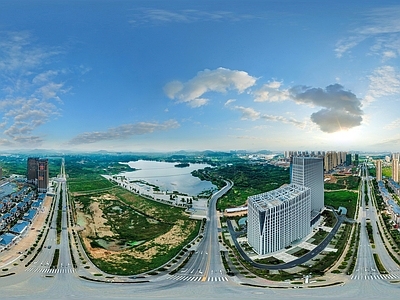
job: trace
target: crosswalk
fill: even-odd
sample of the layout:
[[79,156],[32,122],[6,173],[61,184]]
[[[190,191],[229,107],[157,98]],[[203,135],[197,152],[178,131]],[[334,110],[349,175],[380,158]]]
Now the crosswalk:
[[44,273],[48,274],[67,273],[74,273],[76,269],[72,268],[66,268],[56,269],[36,267],[30,267],[24,270],[27,272]]
[[353,280],[376,280],[380,279],[389,280],[400,279],[400,274],[396,273],[391,273],[393,274],[379,274],[361,275],[352,275],[351,278]]
[[[169,280],[190,281],[195,282],[202,281],[202,276],[181,275],[180,275],[171,275],[173,276],[169,276]],[[208,278],[204,281],[211,282],[219,282],[228,281],[228,278],[223,276],[219,276],[221,277],[206,277]]]

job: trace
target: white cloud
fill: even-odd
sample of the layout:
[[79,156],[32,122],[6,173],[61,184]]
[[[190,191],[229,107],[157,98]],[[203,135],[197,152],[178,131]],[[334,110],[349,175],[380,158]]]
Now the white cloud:
[[134,13],[129,21],[130,24],[134,26],[151,25],[159,25],[175,23],[183,23],[206,22],[236,22],[238,21],[259,18],[258,16],[246,14],[239,14],[228,11],[204,11],[192,9],[173,11],[162,9],[142,9],[139,11]]
[[231,70],[221,67],[214,70],[206,70],[198,72],[197,76],[186,82],[174,81],[167,83],[164,87],[165,94],[171,99],[175,100],[179,103],[186,103],[193,107],[198,107],[204,105],[208,102],[208,99],[201,97],[208,92],[214,92],[225,93],[229,90],[235,90],[239,93],[243,92],[248,88],[254,85],[256,81],[256,78],[243,71]]
[[227,106],[228,106],[233,103],[237,101],[234,99],[230,99],[226,101],[224,105]]
[[281,90],[280,89],[282,83],[278,81],[273,81],[266,84],[265,84],[259,89],[253,92],[255,99],[254,101],[259,102],[277,102],[287,100],[289,97],[289,93],[287,89]]
[[369,85],[369,89],[367,93],[366,99],[370,102],[376,98],[393,95],[400,94],[400,74],[396,72],[395,68],[391,66],[386,65],[375,69],[372,75],[368,76],[369,81],[370,81]]
[[395,129],[400,128],[400,118],[399,118],[395,120],[391,122],[391,123],[384,126],[384,129],[391,130]]
[[349,51],[360,43],[365,40],[366,37],[362,36],[350,36],[352,37],[345,38],[339,41],[338,42],[334,51],[336,52],[336,56],[339,58],[341,58],[345,53]]
[[397,56],[397,55],[394,51],[390,50],[386,51],[385,51],[382,53],[384,60],[393,59],[391,58],[396,58]]
[[63,52],[56,48],[50,48],[40,47],[34,44],[28,32],[4,32],[0,34],[0,73],[3,75],[0,78],[0,88],[3,93],[0,99],[0,113],[2,113],[2,126],[3,132],[10,144],[16,145],[30,143],[28,144],[36,145],[42,142],[43,138],[36,135],[34,135],[34,131],[40,126],[48,122],[51,118],[60,114],[60,109],[57,104],[61,103],[60,95],[67,92],[69,89],[64,87],[64,83],[56,81],[59,76],[66,73],[64,70],[58,70],[55,68],[45,68],[52,65],[53,60]]
[[45,49],[32,45],[30,33],[24,30],[23,32],[11,32],[3,34],[3,36],[0,40],[0,70],[7,73],[10,72],[18,72],[19,74],[23,74],[28,71],[40,66],[49,59],[62,53],[59,49]]
[[[273,115],[263,114],[250,107],[237,106],[229,106],[229,103],[226,105],[231,108],[233,110],[241,112],[241,119],[244,120],[250,120],[254,121],[260,119],[261,119],[273,122],[279,122],[293,125],[299,128],[304,129],[307,123],[299,121],[292,117],[286,118],[287,117]],[[232,103],[234,102],[229,102]]]
[[363,41],[368,39],[372,40],[373,45],[370,49],[372,52],[382,56],[384,60],[396,57],[400,52],[400,45],[399,41],[400,35],[400,20],[398,16],[400,15],[400,5],[392,6],[381,8],[371,10],[363,14],[363,25],[357,27],[351,31],[351,36],[350,36],[339,41],[336,46],[335,50],[337,57],[341,57]]
[[262,115],[262,118],[269,121],[277,122],[281,122],[287,124],[291,124],[301,129],[304,129],[306,126],[306,122],[302,122],[297,120],[293,118],[292,117],[288,118],[282,116],[268,115]]
[[180,126],[178,122],[174,120],[169,120],[163,123],[149,122],[142,122],[131,124],[127,124],[112,128],[105,131],[88,132],[80,134],[72,139],[67,143],[70,145],[77,145],[91,143],[95,143],[101,141],[124,139],[134,136],[152,133],[158,131],[163,131],[177,128]]
[[248,107],[238,106],[234,106],[233,109],[236,110],[240,111],[242,114],[242,115],[241,119],[244,120],[250,119],[251,120],[256,120],[260,118],[261,114],[252,108]]

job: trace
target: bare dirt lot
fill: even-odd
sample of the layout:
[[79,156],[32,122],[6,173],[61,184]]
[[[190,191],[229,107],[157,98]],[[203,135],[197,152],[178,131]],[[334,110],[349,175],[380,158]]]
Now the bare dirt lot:
[[[127,247],[126,244],[118,242],[119,234],[111,227],[109,223],[112,219],[111,217],[115,218],[115,213],[111,214],[107,214],[103,209],[106,205],[103,203],[110,203],[110,201],[118,200],[113,194],[104,194],[98,197],[90,197],[89,210],[84,211],[83,206],[77,202],[76,208],[78,223],[81,229],[80,234],[84,243],[85,247],[93,259],[100,259],[106,262],[118,265],[120,263],[127,263],[130,259],[146,261],[151,261],[173,249],[181,245],[196,228],[196,223],[191,220],[178,220],[171,226],[169,230],[151,239],[142,242],[144,243]],[[157,214],[157,210],[156,208],[145,211],[149,214],[141,217],[148,221],[148,226],[155,225],[160,225],[158,221],[149,217],[149,215]],[[97,241],[102,238],[113,242],[108,242],[106,247],[98,247],[98,244],[93,244],[93,240]],[[129,230],[142,230],[134,227],[126,225]],[[115,201],[114,207],[123,206],[117,201]],[[123,207],[120,211],[127,209]]]

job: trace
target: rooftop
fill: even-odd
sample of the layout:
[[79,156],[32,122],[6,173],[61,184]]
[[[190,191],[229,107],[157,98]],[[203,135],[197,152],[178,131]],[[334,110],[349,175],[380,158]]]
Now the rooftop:
[[29,224],[29,222],[27,221],[19,221],[18,223],[13,226],[10,230],[10,231],[14,233],[21,234],[26,229]]
[[310,190],[310,189],[304,186],[299,185],[295,184],[289,184],[274,190],[264,193],[248,197],[248,201],[253,203],[261,210],[266,210],[280,205],[283,203],[292,199],[305,191]]

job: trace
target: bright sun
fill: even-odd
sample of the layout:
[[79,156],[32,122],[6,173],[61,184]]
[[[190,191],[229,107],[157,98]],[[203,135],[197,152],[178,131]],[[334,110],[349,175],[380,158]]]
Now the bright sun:
[[341,144],[347,144],[350,142],[354,141],[354,140],[356,137],[356,135],[354,131],[350,129],[351,130],[341,130],[331,134],[330,137],[331,141],[332,141],[336,144],[340,145]]

